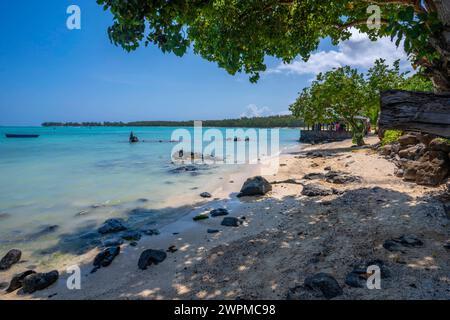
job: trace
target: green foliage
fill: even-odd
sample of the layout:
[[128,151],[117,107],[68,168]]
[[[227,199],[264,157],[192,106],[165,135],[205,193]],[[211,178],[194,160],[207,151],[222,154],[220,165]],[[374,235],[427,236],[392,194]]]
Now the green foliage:
[[[282,116],[256,117],[252,118],[229,119],[221,120],[209,120],[203,121],[203,127],[225,127],[230,128],[234,127],[243,128],[264,128],[287,127],[296,128],[304,126],[304,122],[290,115],[284,115]],[[152,126],[175,127],[192,127],[195,123],[192,121],[137,121],[133,122],[84,122],[80,123],[70,122],[66,123],[56,122],[46,122],[41,125],[47,127],[65,126],[72,127],[94,127],[98,126],[119,127],[135,127],[133,126],[141,127]]]
[[354,118],[358,116],[365,116],[368,112],[368,107],[370,99],[369,92],[364,76],[354,69],[347,66],[342,68],[334,69],[324,74],[319,74],[316,79],[309,88],[305,88],[295,102],[289,107],[293,114],[303,120],[310,125],[317,123],[331,123],[343,120],[351,127],[353,134],[354,141],[359,144],[363,144],[364,126],[361,121]]
[[442,138],[440,137],[436,139],[443,143],[449,144],[450,146],[450,139],[446,138]]
[[[403,38],[405,51],[412,56],[417,63],[424,61],[431,62],[440,57],[437,49],[429,45],[429,39],[442,30],[443,26],[433,9],[426,6],[425,1],[391,1],[337,0],[330,1],[302,0],[283,1],[275,0],[214,0],[210,1],[198,0],[181,0],[177,1],[157,0],[97,0],[98,4],[113,14],[114,21],[108,32],[111,41],[129,51],[137,49],[141,45],[155,44],[164,52],[172,52],[178,56],[185,54],[189,48],[209,61],[213,61],[230,73],[244,72],[249,73],[252,81],[259,79],[259,73],[266,70],[265,56],[274,56],[288,63],[298,56],[307,60],[312,52],[316,50],[321,39],[329,36],[335,44],[350,37],[349,27],[355,27],[368,34],[373,39],[388,35],[396,40],[398,46]],[[380,29],[370,30],[366,22],[368,18],[367,8],[370,3],[379,5],[382,10],[383,23]]]
[[397,141],[402,135],[402,131],[396,130],[386,130],[384,133],[384,134],[383,138],[381,142],[383,146]]
[[364,116],[370,118],[372,124],[376,125],[380,109],[380,95],[382,91],[393,89],[399,89],[417,91],[432,91],[433,87],[432,82],[420,73],[407,78],[408,72],[400,72],[399,61],[394,62],[392,67],[386,64],[385,59],[378,59],[368,71],[366,75],[358,74],[356,70],[348,67],[333,70],[324,75],[320,74],[310,87],[304,89],[295,103],[290,108],[294,116],[304,120],[306,124],[325,123],[331,123],[343,118],[352,127],[355,142],[362,139],[361,132],[365,129],[361,122],[350,122],[356,116]]
[[374,66],[369,69],[367,75],[367,86],[370,93],[370,99],[368,107],[368,113],[367,115],[371,120],[372,125],[377,123],[380,108],[380,92],[391,89],[400,89],[401,86],[407,73],[400,72],[400,60],[395,61],[392,67],[389,66],[384,59],[379,59],[375,61]]
[[433,90],[433,83],[427,78],[423,75],[419,73],[417,73],[411,77],[404,80],[402,84],[401,84],[399,88],[405,90],[411,91],[426,92],[432,92]]

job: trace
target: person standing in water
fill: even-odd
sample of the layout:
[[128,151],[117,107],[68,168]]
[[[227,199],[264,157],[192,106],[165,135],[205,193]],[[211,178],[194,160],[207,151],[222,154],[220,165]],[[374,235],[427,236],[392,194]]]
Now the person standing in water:
[[131,143],[135,143],[139,141],[138,137],[133,134],[135,133],[131,132],[129,138],[129,142]]

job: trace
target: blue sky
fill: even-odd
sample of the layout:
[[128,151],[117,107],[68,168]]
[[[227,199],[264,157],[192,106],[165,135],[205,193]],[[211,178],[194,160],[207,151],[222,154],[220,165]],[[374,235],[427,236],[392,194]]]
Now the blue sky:
[[[387,38],[372,44],[365,36],[355,32],[353,39],[334,48],[325,40],[308,63],[297,61],[289,65],[284,65],[272,58],[268,58],[269,71],[265,73],[257,84],[250,84],[246,75],[231,76],[214,64],[190,53],[181,58],[160,52],[156,47],[143,47],[130,54],[110,43],[106,31],[111,22],[111,15],[91,0],[51,0],[45,1],[30,0],[26,1],[0,1],[0,88],[0,125],[38,125],[45,121],[113,121],[160,120],[216,119],[285,113],[299,91],[309,83],[316,73],[339,65],[350,64],[362,70],[367,69],[376,57],[384,57],[391,61],[397,58],[403,59],[403,66],[408,67],[403,50],[397,50]],[[66,25],[66,9],[71,3],[81,7],[81,30],[67,30]]]

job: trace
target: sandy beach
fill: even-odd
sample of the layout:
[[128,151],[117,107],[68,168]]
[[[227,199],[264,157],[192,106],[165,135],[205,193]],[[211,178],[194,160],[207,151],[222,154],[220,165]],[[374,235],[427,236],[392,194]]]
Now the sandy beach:
[[[224,189],[212,191],[212,200],[192,205],[190,212],[175,222],[161,228],[159,235],[143,237],[136,246],[122,245],[121,252],[109,266],[91,273],[93,260],[99,249],[93,250],[57,267],[60,277],[57,283],[46,289],[30,295],[18,295],[17,291],[0,295],[0,299],[284,299],[322,299],[303,290],[303,281],[309,276],[322,272],[332,275],[342,288],[343,293],[334,299],[450,299],[450,276],[449,250],[443,247],[450,238],[449,220],[442,204],[435,196],[445,187],[430,188],[406,182],[393,175],[395,165],[370,148],[352,148],[352,141],[347,141],[308,146],[301,150],[293,150],[281,156],[278,174],[264,177],[273,185],[273,190],[262,197],[236,197],[245,179],[257,171],[225,179],[234,180]],[[380,290],[352,287],[345,283],[347,276],[356,265],[368,263],[375,260],[381,261],[388,275],[383,277]],[[140,254],[147,249],[168,250],[169,246],[174,248],[163,262],[140,271],[137,265]],[[242,223],[238,228],[221,226],[222,216],[194,222],[193,217],[215,208],[225,208],[230,212],[229,216],[241,219]],[[383,245],[387,240],[399,238],[404,235],[412,235],[421,241],[422,245],[405,246],[398,250],[389,251]],[[82,270],[81,290],[69,290],[65,284],[69,275],[65,268],[78,263]],[[312,197],[301,195],[304,185],[319,185],[333,191],[329,195]],[[0,282],[8,282],[12,275],[25,270],[26,262],[20,262],[6,272],[0,273]],[[345,183],[334,183],[323,175],[336,171],[355,179]],[[365,141],[369,144],[377,144],[378,138],[372,136]],[[219,233],[209,234],[207,229],[218,229]]]

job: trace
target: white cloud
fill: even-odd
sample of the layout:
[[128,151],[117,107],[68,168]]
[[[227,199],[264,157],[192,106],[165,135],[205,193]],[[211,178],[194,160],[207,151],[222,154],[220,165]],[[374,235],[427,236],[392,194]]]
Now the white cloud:
[[371,41],[366,34],[361,33],[355,29],[351,29],[352,36],[349,40],[339,43],[336,50],[324,51],[320,51],[311,55],[310,59],[306,62],[300,59],[295,61],[290,64],[280,64],[274,68],[269,70],[268,73],[278,73],[297,74],[301,75],[308,74],[316,74],[347,65],[358,68],[367,69],[371,67],[376,59],[383,58],[391,65],[396,60],[400,59],[402,70],[406,69],[411,71],[411,66],[407,59],[407,55],[403,49],[402,43],[398,49],[388,36],[375,41]]
[[262,117],[280,115],[289,115],[292,113],[291,112],[287,110],[278,112],[273,112],[270,108],[265,106],[261,107],[259,107],[255,104],[248,104],[250,105],[246,106],[245,110],[240,116],[241,118],[245,117],[249,118],[258,117]]
[[245,109],[245,110],[241,115],[240,117],[249,117],[247,118],[258,117],[267,116],[272,114],[270,108],[264,106],[262,107],[258,107],[257,105],[253,104],[249,104]]

